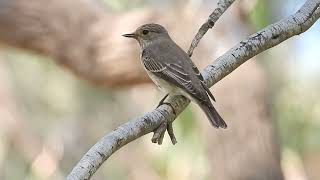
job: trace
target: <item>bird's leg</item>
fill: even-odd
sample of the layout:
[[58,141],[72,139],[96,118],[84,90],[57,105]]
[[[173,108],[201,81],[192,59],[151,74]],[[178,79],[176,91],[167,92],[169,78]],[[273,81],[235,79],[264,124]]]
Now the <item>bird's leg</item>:
[[157,107],[157,108],[163,104],[164,104],[164,100],[168,97],[169,93],[167,93],[160,101]]
[[157,108],[162,105],[165,104],[171,107],[173,111],[174,114],[176,115],[175,109],[174,108],[170,103],[164,102],[167,97],[168,97],[169,93],[167,93],[160,101],[157,107]]

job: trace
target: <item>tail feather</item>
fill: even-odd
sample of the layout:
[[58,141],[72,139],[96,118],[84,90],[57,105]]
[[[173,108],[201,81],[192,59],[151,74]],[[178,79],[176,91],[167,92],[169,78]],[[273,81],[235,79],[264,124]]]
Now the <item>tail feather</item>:
[[207,117],[211,123],[211,124],[217,128],[225,128],[223,129],[227,128],[227,125],[220,115],[218,113],[214,107],[212,106],[214,105],[209,105],[209,106],[206,104],[200,104],[201,109],[204,111]]

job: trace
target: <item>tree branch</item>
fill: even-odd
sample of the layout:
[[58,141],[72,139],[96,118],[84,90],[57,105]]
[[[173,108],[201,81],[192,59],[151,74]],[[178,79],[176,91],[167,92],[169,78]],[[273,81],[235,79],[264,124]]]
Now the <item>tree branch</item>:
[[209,29],[213,27],[222,14],[228,9],[235,0],[219,0],[217,4],[217,8],[212,12],[208,19],[201,27],[198,31],[193,40],[187,52],[190,57],[192,56],[194,49],[195,49],[202,38]]
[[[249,59],[265,50],[277,45],[291,37],[298,35],[304,32],[308,29],[319,19],[320,15],[320,0],[308,0],[296,13],[278,22],[268,26],[260,31],[250,36],[236,45],[203,70],[202,73],[208,85],[211,86],[223,78]],[[171,108],[167,105],[163,105],[158,108],[144,115],[131,120],[117,128],[105,136],[94,145],[82,158],[67,177],[68,180],[89,179],[103,163],[107,159],[117,150],[126,144],[152,131],[165,121],[172,122],[175,118]],[[173,97],[169,97],[168,101],[174,108],[177,115],[184,110],[190,101],[182,96],[177,96]]]

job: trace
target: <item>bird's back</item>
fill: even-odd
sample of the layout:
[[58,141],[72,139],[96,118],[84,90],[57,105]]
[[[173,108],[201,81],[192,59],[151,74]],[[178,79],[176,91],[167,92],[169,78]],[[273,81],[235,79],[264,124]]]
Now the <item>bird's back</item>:
[[162,39],[164,40],[159,40],[159,41],[152,44],[147,48],[146,49],[151,52],[153,56],[159,56],[155,59],[164,63],[169,64],[176,63],[181,66],[184,72],[188,72],[187,75],[189,80],[191,80],[191,84],[193,84],[196,89],[197,93],[199,93],[203,96],[206,96],[206,91],[202,88],[201,82],[195,71],[193,67],[194,65],[192,61],[185,51],[180,48],[177,44],[170,39]]
[[210,100],[209,95],[214,99],[213,96],[204,82],[202,77],[198,70],[191,60],[189,56],[177,45],[169,38],[160,39],[145,47],[142,53],[142,59],[144,64],[146,68],[149,72],[151,76],[159,78],[161,80],[165,80],[166,83],[171,83],[173,87],[178,87],[179,92],[184,95],[196,102],[206,114],[211,123],[216,127],[226,128],[228,126],[226,124],[217,112],[214,107]]

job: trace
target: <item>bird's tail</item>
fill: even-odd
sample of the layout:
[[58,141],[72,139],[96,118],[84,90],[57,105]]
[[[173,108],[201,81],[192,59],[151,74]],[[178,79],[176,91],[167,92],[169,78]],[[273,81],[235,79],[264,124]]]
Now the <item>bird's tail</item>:
[[207,117],[211,123],[211,124],[217,128],[227,128],[227,124],[225,122],[218,113],[211,103],[208,105],[207,103],[203,104],[205,103],[199,103],[200,108],[204,111]]

